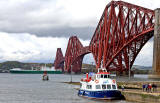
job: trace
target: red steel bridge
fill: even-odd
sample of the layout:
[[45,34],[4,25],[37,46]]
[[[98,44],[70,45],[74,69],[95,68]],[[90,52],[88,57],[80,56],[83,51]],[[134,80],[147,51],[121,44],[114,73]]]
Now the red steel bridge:
[[[126,2],[120,1],[111,1],[105,8],[103,13],[98,24],[91,40],[89,46],[84,47],[77,37],[75,36],[70,37],[67,47],[66,52],[64,58],[60,48],[58,49],[56,57],[54,64],[56,69],[60,68],[64,68],[65,71],[70,72],[72,66],[72,71],[75,72],[80,72],[81,70],[83,58],[86,54],[91,53],[92,53],[95,61],[96,67],[97,68],[101,67],[101,66],[105,68],[109,71],[117,71],[120,73],[129,71],[130,66],[131,68],[138,54],[142,48],[151,37],[153,36],[154,32],[154,24],[155,16],[154,11],[149,9],[132,4]],[[65,65],[62,65],[64,61]]]

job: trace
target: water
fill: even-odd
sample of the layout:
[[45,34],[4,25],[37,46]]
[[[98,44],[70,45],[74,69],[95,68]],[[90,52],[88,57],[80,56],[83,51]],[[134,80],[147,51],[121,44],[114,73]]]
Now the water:
[[[42,76],[42,74],[17,74],[1,73],[0,76],[0,103],[106,103],[104,102],[111,103],[134,103],[121,100],[115,101],[99,101],[91,100],[77,96],[77,92],[79,92],[74,88],[78,88],[79,86],[67,84],[61,82],[69,82],[70,80],[70,75],[58,74],[50,74],[49,77],[50,80],[48,81],[43,81],[41,80]],[[80,81],[81,78],[85,76],[83,75],[73,75],[73,81],[76,82]]]

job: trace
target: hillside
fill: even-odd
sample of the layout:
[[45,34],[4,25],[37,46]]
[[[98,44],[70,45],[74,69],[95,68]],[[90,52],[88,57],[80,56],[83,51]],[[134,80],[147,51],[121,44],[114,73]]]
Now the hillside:
[[141,70],[151,70],[153,68],[150,66],[145,66],[133,65],[132,69],[133,68],[135,68]]
[[[148,66],[145,66],[133,65],[132,70],[134,73],[135,74],[148,74],[152,72],[152,67],[150,66],[146,67]],[[82,64],[82,73],[92,72],[96,72],[97,70],[95,65],[87,64]],[[113,73],[115,73],[114,71]]]
[[[43,63],[24,63],[16,61],[5,61],[7,62],[0,63],[0,72],[4,71],[7,72],[10,70],[8,69],[19,68],[25,69],[27,70],[32,69],[32,67],[44,66],[45,64]],[[153,67],[148,67],[136,65],[135,64],[132,68],[132,70],[133,70],[135,74],[147,74],[151,72],[152,68]],[[91,72],[96,72],[97,70],[95,65],[87,64],[82,64],[82,73]],[[48,64],[45,65],[48,67],[54,66],[53,65],[52,63],[48,63]]]
[[[0,72],[5,71],[7,71],[14,68],[20,68],[28,70],[32,69],[32,67],[41,66],[45,65],[44,63],[24,63],[16,61],[5,61],[7,62],[0,63]],[[50,67],[54,64],[49,63],[47,64],[46,65],[47,67]]]

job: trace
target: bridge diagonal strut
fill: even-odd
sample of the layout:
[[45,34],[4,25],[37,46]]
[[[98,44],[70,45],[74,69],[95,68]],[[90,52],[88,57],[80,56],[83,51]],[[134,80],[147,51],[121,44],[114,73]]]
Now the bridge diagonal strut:
[[120,1],[111,1],[105,8],[92,38],[89,45],[90,46],[84,47],[83,46],[77,37],[75,36],[70,37],[67,48],[65,56],[65,71],[66,71],[70,72],[71,68],[71,64],[72,66],[72,70],[75,72],[79,72],[81,71],[82,63],[83,58],[85,54],[92,53],[95,61],[96,67],[96,68],[103,67],[110,71],[118,71],[121,73],[124,71],[128,71],[130,67],[132,67],[133,64],[138,54],[142,48],[146,43],[153,35],[154,29],[154,23],[155,15],[154,11],[149,9],[132,4],[126,2]]
[[55,69],[62,69],[60,70],[64,71],[64,58],[62,53],[61,48],[57,48],[56,59],[55,57],[54,65]]
[[91,51],[93,53],[94,59],[95,59],[97,68],[101,67],[101,65],[111,71],[121,71],[119,72],[127,71],[132,66],[135,59],[139,52],[148,40],[153,36],[154,26],[154,11],[146,8],[140,7],[135,5],[120,1],[113,1],[107,5],[103,13],[95,32],[90,43]]

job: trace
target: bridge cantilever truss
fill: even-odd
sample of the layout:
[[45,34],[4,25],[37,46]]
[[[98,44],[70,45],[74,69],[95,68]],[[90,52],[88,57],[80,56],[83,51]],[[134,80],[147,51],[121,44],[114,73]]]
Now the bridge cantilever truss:
[[54,65],[55,69],[62,69],[60,70],[64,71],[64,58],[62,53],[61,48],[57,48],[56,59],[55,57]]
[[71,37],[69,40],[65,56],[65,70],[69,72],[72,64],[73,70],[75,72],[79,72],[81,69],[82,62],[84,55],[88,53],[92,53],[95,61],[96,67],[98,69],[101,65],[110,71],[120,71],[118,72],[128,71],[130,67],[132,67],[133,64],[138,54],[147,41],[153,36],[154,28],[154,11],[146,8],[141,7],[136,5],[121,1],[111,1],[105,8],[105,9],[101,17],[93,36],[90,43],[88,47],[83,47],[83,46],[80,42],[77,37]]
[[70,72],[71,68],[72,65],[72,71],[75,72],[79,72],[81,71],[82,63],[83,58],[85,54],[90,53],[89,48],[90,47],[83,47],[83,46],[79,40],[76,36],[71,36],[73,37],[70,37],[66,51],[65,58],[65,70],[69,72]]

